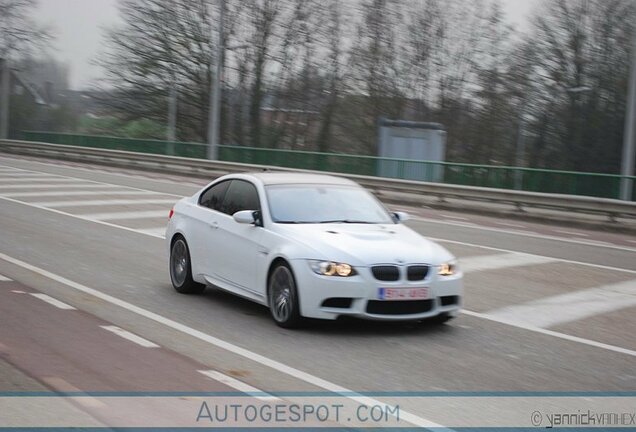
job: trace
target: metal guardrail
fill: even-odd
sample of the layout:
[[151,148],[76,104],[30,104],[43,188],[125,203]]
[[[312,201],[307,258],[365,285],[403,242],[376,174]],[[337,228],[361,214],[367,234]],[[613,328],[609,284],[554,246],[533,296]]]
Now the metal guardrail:
[[[614,222],[617,217],[636,218],[636,203],[611,199],[518,191],[391,179],[375,177],[334,173],[337,175],[354,180],[363,186],[378,193],[393,192],[417,196],[436,197],[441,201],[452,199],[479,201],[514,206],[518,211],[527,208],[536,208],[556,210],[569,213],[573,212],[606,215]],[[306,170],[288,169],[268,166],[216,161],[115,150],[111,150],[45,143],[4,140],[0,142],[0,151],[7,153],[51,158],[81,162],[89,162],[121,167],[154,170],[171,173],[193,175],[209,178],[215,175],[252,171],[261,171],[265,169],[277,171],[314,172]]]
[[[221,161],[350,174],[418,181],[501,189],[520,190],[532,192],[587,196],[619,199],[622,176],[611,174],[576,172],[530,168],[412,160],[358,155],[314,152],[308,151],[221,145],[219,149],[219,157]],[[29,141],[156,154],[203,159],[207,158],[208,144],[181,142],[173,142],[154,140],[47,132],[23,131],[23,139]],[[632,200],[636,201],[636,188],[632,188]]]

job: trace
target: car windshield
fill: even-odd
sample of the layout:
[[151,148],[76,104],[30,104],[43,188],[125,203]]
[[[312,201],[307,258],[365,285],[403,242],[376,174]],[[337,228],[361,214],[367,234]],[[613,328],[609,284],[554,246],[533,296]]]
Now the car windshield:
[[271,216],[274,223],[299,224],[341,223],[360,224],[390,224],[394,222],[390,215],[377,199],[364,189],[358,187],[325,185],[276,185],[267,187],[267,192]]

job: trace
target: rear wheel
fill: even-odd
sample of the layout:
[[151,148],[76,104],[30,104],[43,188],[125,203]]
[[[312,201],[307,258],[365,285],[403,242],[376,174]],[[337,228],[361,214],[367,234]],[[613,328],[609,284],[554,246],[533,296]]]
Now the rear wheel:
[[269,278],[268,285],[269,306],[271,315],[278,326],[285,328],[296,328],[301,324],[302,318],[300,314],[297,290],[295,280],[291,270],[287,264],[280,263],[272,271]]
[[206,286],[195,282],[192,277],[191,263],[189,250],[186,242],[183,237],[178,237],[172,244],[170,256],[170,273],[172,284],[176,291],[183,294],[200,294],[205,290]]

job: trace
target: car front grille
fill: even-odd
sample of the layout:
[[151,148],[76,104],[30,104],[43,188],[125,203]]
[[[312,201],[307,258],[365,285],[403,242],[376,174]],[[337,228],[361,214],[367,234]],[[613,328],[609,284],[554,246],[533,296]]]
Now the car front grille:
[[434,300],[410,301],[380,301],[372,300],[367,302],[367,313],[375,315],[411,315],[429,312],[434,308]]
[[389,282],[396,281],[400,280],[400,274],[398,266],[372,266],[372,272],[374,276],[377,280]]
[[351,308],[353,300],[352,298],[329,298],[322,303],[322,307],[328,308],[343,309],[347,309]]
[[429,266],[410,266],[407,271],[407,276],[409,281],[421,281],[425,280],[428,274],[429,270]]

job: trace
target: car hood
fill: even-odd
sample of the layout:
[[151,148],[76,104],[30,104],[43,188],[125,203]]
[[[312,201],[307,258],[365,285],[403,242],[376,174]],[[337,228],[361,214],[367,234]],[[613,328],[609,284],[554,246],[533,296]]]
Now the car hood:
[[413,264],[417,263],[435,265],[452,260],[453,256],[444,248],[426,239],[414,231],[403,225],[327,224],[282,225],[281,233],[308,246],[308,250],[319,252],[323,256],[307,256],[306,259],[321,259],[344,262],[357,266],[364,266],[378,264]]

